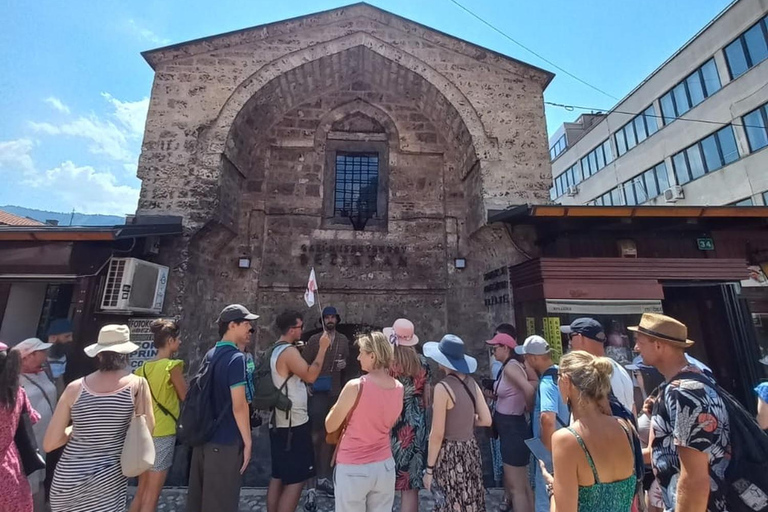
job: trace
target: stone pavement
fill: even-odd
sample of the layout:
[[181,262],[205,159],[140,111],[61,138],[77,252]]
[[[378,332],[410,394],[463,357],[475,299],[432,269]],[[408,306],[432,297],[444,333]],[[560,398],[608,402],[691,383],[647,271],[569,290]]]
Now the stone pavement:
[[[157,512],[184,512],[186,500],[186,488],[164,488],[157,508]],[[266,512],[266,489],[258,488],[244,488],[241,492],[241,499],[239,512]],[[498,510],[503,496],[503,491],[499,489],[490,489],[486,495],[486,507],[489,512],[494,512]],[[318,512],[333,512],[333,499],[322,494],[318,495]],[[420,511],[433,511],[433,502],[429,493],[422,491],[420,495]],[[135,492],[135,487],[128,487],[129,501]],[[396,494],[394,511],[399,511],[399,499]],[[296,512],[303,512],[303,498]]]

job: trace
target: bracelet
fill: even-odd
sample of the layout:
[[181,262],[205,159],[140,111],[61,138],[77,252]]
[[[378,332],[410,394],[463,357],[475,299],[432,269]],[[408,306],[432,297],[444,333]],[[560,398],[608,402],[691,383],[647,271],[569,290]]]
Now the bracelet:
[[431,470],[434,469],[434,465],[427,465],[426,468],[427,469]]
[[430,469],[426,469],[425,472],[426,475],[433,475],[433,471]]

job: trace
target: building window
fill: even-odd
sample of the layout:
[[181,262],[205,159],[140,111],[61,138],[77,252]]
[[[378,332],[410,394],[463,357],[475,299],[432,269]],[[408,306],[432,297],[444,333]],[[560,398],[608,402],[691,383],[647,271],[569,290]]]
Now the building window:
[[676,154],[672,158],[675,175],[680,185],[696,179],[708,173],[713,172],[737,160],[739,155],[732,126],[728,125],[686,149]]
[[658,131],[658,124],[654,107],[652,105],[630,121],[614,134],[619,157]]
[[768,146],[768,103],[745,115],[742,119],[749,145],[750,152],[754,152],[764,147]]
[[725,53],[731,78],[734,79],[740,76],[754,66],[765,60],[768,55],[768,17],[761,20],[745,32],[725,48]]
[[624,183],[625,200],[627,205],[639,205],[663,193],[669,186],[667,171],[665,163],[661,163],[630,180]]
[[660,98],[662,117],[665,125],[670,123],[703,101],[721,88],[721,84],[714,59],[710,59]]
[[[739,201],[730,204],[730,206],[754,206],[754,203],[751,197],[749,197]],[[765,196],[765,192],[763,195]]]
[[379,157],[377,153],[340,153],[336,153],[334,208],[334,216],[342,217],[371,219],[377,216],[378,177],[379,171]]
[[552,161],[554,160],[567,149],[567,143],[566,134],[562,135],[550,149],[550,156]]
[[768,205],[768,191],[762,193],[763,203],[764,205]]

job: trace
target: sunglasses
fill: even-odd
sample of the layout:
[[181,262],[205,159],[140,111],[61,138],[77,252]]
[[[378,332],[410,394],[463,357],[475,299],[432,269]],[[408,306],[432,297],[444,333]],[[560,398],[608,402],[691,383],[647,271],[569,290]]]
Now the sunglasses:
[[255,328],[251,327],[249,330],[249,333],[253,334],[255,332]]

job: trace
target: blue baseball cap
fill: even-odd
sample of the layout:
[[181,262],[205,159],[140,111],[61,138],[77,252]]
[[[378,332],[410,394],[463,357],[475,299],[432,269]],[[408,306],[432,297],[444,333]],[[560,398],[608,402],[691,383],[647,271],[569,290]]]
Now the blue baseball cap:
[[73,331],[71,322],[65,318],[61,318],[59,319],[54,319],[50,324],[47,332],[48,336],[57,335],[68,333],[72,333]]
[[579,334],[585,337],[603,344],[607,339],[602,325],[597,321],[591,318],[578,318],[572,322],[569,326],[562,326],[560,329],[563,334]]

